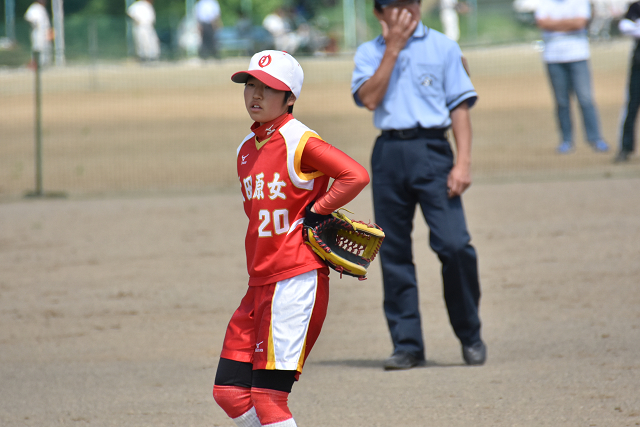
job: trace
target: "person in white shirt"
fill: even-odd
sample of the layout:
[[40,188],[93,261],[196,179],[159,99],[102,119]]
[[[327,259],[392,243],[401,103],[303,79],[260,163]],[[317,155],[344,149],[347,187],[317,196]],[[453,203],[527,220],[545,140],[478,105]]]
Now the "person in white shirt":
[[459,0],[440,0],[440,18],[443,28],[443,33],[452,40],[458,41],[460,37],[459,20],[459,13],[463,14],[468,12],[469,8],[467,3],[457,1]]
[[139,59],[143,61],[157,60],[160,55],[160,43],[154,27],[156,18],[155,11],[153,7],[153,0],[138,0],[129,6],[127,10],[127,14],[133,21],[133,34],[136,52]]
[[212,57],[218,57],[218,53],[216,37],[216,32],[221,26],[221,12],[219,4],[216,0],[198,0],[195,6],[195,13],[201,37],[201,42],[199,50],[199,56],[204,59]]
[[265,29],[272,35],[274,39],[275,49],[287,52],[293,54],[297,51],[299,47],[308,41],[309,35],[309,30],[305,25],[295,31],[292,28],[288,19],[286,11],[282,8],[279,9],[265,17],[262,24]]
[[31,35],[31,42],[32,52],[40,52],[40,65],[47,65],[51,63],[52,42],[53,36],[49,16],[46,8],[47,0],[37,0],[29,6],[24,16],[25,20],[28,21],[32,28]]
[[536,24],[543,32],[544,50],[543,59],[546,63],[550,81],[554,92],[557,117],[562,139],[556,151],[561,154],[567,154],[575,150],[570,107],[571,94],[575,93],[581,108],[587,141],[595,152],[606,152],[610,147],[601,137],[598,112],[592,96],[591,72],[589,66],[590,51],[586,27],[591,16],[589,0],[541,0],[535,13]]

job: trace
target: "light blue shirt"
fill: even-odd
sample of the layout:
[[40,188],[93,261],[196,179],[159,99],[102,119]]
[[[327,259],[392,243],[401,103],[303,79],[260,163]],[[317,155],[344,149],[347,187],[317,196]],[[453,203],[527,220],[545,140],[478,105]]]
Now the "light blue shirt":
[[[415,31],[399,55],[390,79],[387,91],[382,101],[374,112],[374,126],[382,130],[415,128],[419,126],[425,128],[448,128],[451,124],[450,111],[465,101],[471,106],[476,102],[477,94],[462,64],[462,53],[457,43],[442,34],[419,23]],[[378,37],[359,46],[354,58],[355,66],[352,77],[351,89],[357,106],[364,106],[357,94],[358,89],[373,75],[379,66],[386,48],[383,36]]]

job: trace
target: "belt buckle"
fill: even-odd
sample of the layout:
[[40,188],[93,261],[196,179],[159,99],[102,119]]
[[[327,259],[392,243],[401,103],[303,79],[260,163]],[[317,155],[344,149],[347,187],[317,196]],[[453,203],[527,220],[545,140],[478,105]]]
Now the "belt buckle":
[[411,128],[413,129],[406,129],[398,130],[396,131],[398,135],[399,138],[404,140],[409,139],[413,139],[417,136],[417,132],[418,133],[416,128]]

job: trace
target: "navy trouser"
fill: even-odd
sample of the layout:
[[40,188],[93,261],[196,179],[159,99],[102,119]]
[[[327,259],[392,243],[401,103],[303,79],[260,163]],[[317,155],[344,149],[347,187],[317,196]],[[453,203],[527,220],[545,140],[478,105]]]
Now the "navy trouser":
[[438,139],[417,138],[408,140],[398,139],[383,133],[376,141],[372,156],[372,178],[373,198],[376,223],[384,230],[386,236],[380,251],[384,288],[384,309],[395,351],[405,351],[424,359],[424,346],[422,334],[417,283],[412,250],[412,232],[415,209],[418,203],[430,230],[429,244],[437,254],[442,264],[444,296],[453,330],[463,345],[471,345],[479,341],[481,324],[478,312],[480,293],[475,249],[471,245],[460,197],[449,198],[447,194],[447,177],[453,165],[453,154],[448,141],[444,138]]
[[636,120],[640,106],[640,59],[636,59],[634,54],[628,80],[628,90],[626,111],[625,111],[622,131],[621,150],[629,152],[633,152],[635,147],[635,126]]

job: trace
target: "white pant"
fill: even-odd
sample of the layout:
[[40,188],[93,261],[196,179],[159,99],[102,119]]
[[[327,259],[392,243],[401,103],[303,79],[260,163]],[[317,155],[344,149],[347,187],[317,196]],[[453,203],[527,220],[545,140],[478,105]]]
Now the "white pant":
[[160,54],[160,46],[157,34],[153,26],[138,26],[133,27],[133,34],[137,56],[141,59],[150,60],[158,59]]
[[458,41],[460,35],[459,28],[459,24],[458,15],[454,8],[443,8],[440,13],[440,17],[443,27],[443,31],[446,36],[454,41]]
[[32,52],[40,52],[40,65],[47,65],[51,62],[52,44],[49,38],[49,33],[48,29],[44,30],[38,29],[34,29],[31,34]]

